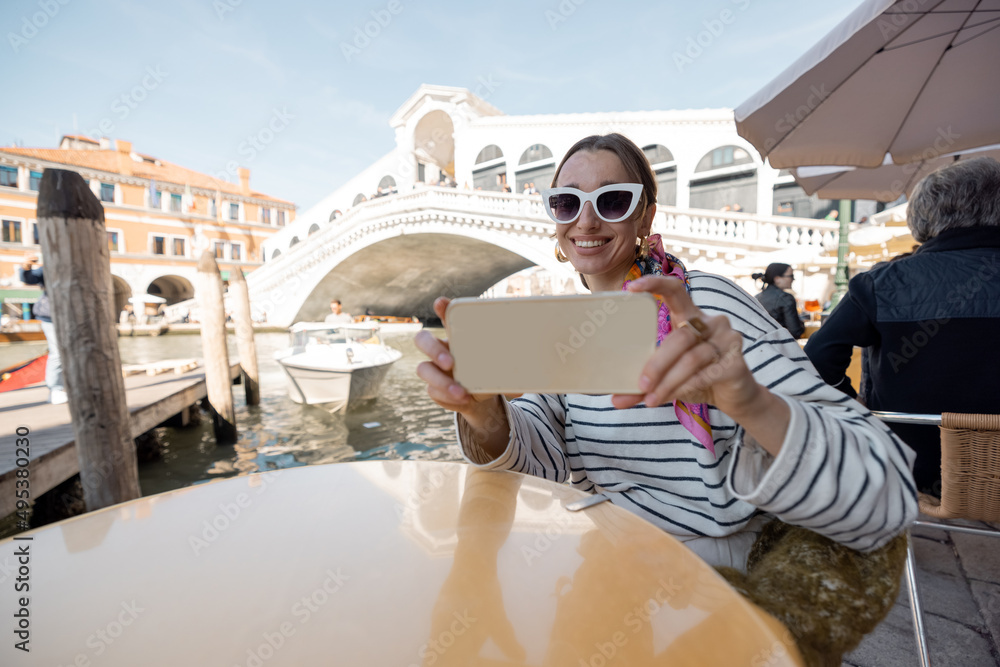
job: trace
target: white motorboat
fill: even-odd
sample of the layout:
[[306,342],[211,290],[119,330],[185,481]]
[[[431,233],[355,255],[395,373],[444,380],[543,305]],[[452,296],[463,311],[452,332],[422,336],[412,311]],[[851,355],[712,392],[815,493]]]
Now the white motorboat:
[[350,405],[377,397],[381,383],[391,365],[402,356],[401,352],[382,343],[378,323],[342,324],[331,324],[316,322],[303,322],[291,326],[291,347],[276,353],[275,357],[286,373],[290,398],[297,403],[328,405],[333,412],[343,411]]

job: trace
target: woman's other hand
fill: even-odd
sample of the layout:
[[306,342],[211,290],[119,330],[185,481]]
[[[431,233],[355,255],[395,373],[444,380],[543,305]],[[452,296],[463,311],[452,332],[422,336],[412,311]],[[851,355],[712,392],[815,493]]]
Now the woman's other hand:
[[757,382],[744,360],[741,334],[733,330],[726,316],[708,316],[696,306],[681,281],[675,278],[659,276],[646,276],[629,283],[628,290],[634,292],[648,292],[662,297],[670,311],[672,328],[644,367],[639,384],[644,394],[612,396],[612,403],[619,408],[627,408],[642,402],[651,408],[676,400],[714,405],[746,428],[764,448],[776,453],[784,439],[790,417],[788,405]]

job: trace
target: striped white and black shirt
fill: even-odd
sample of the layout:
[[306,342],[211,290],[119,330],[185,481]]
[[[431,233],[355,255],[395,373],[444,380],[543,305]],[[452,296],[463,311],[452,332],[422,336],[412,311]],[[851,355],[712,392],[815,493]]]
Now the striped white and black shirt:
[[717,456],[713,456],[677,421],[672,404],[653,408],[614,409],[608,395],[526,395],[504,403],[512,435],[506,451],[493,461],[476,443],[464,418],[456,420],[464,457],[479,468],[511,470],[570,484],[584,491],[606,494],[613,503],[631,511],[681,539],[711,564],[745,568],[745,558],[761,524],[771,516],[805,527],[862,552],[880,547],[910,524],[917,514],[916,492],[911,473],[915,454],[863,406],[824,383],[792,336],[771,319],[756,300],[726,278],[692,270],[691,297],[709,315],[725,314],[744,339],[744,356],[757,381],[788,402],[792,418],[780,452],[775,458],[757,445],[732,418],[710,405],[710,419]]

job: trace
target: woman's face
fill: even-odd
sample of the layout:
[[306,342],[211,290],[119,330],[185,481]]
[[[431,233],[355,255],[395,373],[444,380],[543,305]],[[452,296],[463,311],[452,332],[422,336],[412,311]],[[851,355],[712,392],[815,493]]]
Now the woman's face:
[[774,285],[779,288],[785,290],[790,289],[794,280],[794,274],[793,270],[790,266],[781,276],[775,276],[774,281]]
[[[557,237],[560,248],[576,270],[588,277],[588,285],[595,291],[620,288],[621,283],[634,261],[637,237],[645,237],[649,232],[655,207],[651,206],[644,217],[640,208],[629,220],[613,223],[601,221],[588,201],[575,223],[557,225]],[[608,184],[637,182],[630,177],[616,154],[607,150],[590,151],[580,150],[572,155],[562,166],[556,187],[573,187],[589,193]]]

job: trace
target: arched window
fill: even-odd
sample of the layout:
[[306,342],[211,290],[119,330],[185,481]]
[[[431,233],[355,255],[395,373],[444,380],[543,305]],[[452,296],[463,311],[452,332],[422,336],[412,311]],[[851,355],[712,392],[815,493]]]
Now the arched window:
[[505,191],[507,184],[507,166],[500,148],[496,144],[491,144],[482,149],[476,159],[476,165],[483,165],[473,169],[473,187],[477,190],[493,191],[500,192]]
[[281,255],[281,251],[277,249],[276,248],[272,254],[271,258],[274,259]]
[[546,159],[553,158],[553,154],[549,148],[543,144],[535,144],[528,147],[522,154],[517,164],[522,165],[529,163],[540,161]]
[[[522,154],[519,160],[519,167],[516,173],[515,193],[521,193],[530,192],[533,185],[533,191],[541,191],[549,186],[555,171],[555,163],[552,152],[548,147],[542,144],[535,144],[528,147]],[[521,168],[520,165],[530,165],[526,168]]]
[[361,193],[359,193],[354,199],[352,206],[353,205],[357,205],[362,202],[366,201],[366,196]]
[[310,226],[308,231],[308,235],[311,235],[316,232],[320,229],[319,225],[314,223]]
[[658,144],[646,145],[642,149],[647,159],[654,167],[659,164],[673,162],[674,158],[671,152],[665,146]]
[[713,170],[736,165],[753,163],[753,159],[746,150],[737,146],[728,145],[714,149],[705,155],[697,164],[695,172],[700,172]]
[[479,164],[504,157],[502,151],[496,144],[492,144],[483,148],[479,153],[475,161],[475,164]]
[[[699,209],[733,211],[748,213],[757,213],[757,173],[751,156],[745,149],[730,145],[716,148],[709,152],[697,163],[695,174],[690,183],[690,207]],[[730,170],[725,168],[746,164],[743,169]],[[716,173],[724,169],[723,173]]]
[[300,240],[297,236],[293,236],[289,244],[289,248],[293,247],[298,244]]
[[333,211],[332,211],[329,217],[329,221],[331,222],[338,218],[342,215],[342,212],[338,209]]
[[677,172],[673,154],[664,146],[657,143],[643,147],[643,152],[653,168],[657,181],[657,204],[671,206],[676,205]]
[[391,175],[385,175],[380,181],[378,185],[381,189],[383,193],[387,193],[396,189],[396,183],[394,179]]

